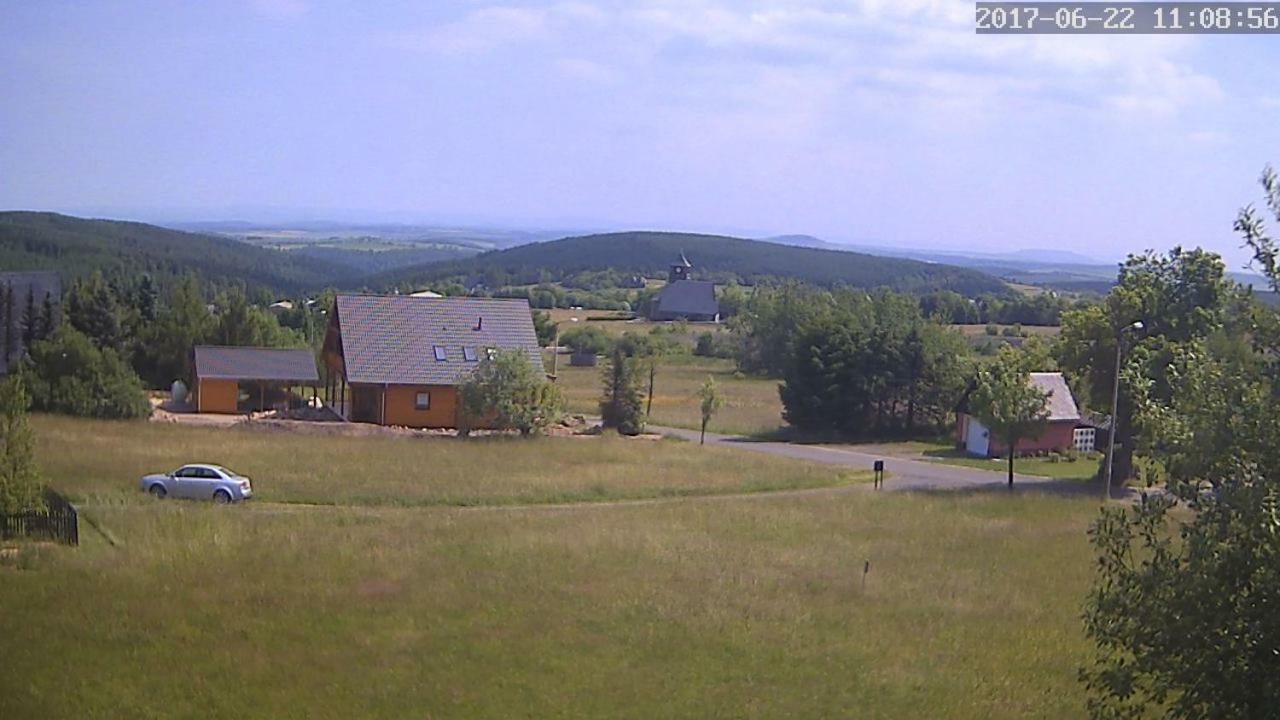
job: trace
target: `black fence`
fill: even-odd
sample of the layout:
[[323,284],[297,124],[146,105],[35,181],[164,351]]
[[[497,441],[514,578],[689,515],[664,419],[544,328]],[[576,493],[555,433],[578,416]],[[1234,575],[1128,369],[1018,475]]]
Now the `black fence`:
[[74,507],[64,497],[49,489],[44,495],[45,509],[40,511],[26,512],[9,515],[0,513],[0,539],[8,539],[18,537],[42,538],[71,545],[78,545],[78,514]]

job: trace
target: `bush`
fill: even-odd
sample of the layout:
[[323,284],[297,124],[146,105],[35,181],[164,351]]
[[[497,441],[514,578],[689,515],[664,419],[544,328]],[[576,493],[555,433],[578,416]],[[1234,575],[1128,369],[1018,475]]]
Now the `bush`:
[[472,377],[459,387],[459,397],[462,407],[460,432],[465,435],[473,427],[486,426],[495,429],[515,429],[525,436],[540,432],[557,419],[563,410],[563,403],[558,388],[538,376],[525,353],[518,350],[499,350],[493,356],[482,358]]
[[986,335],[991,336],[996,336],[999,334],[999,330],[998,326],[994,323],[987,323],[985,327],[985,331]]
[[33,408],[47,411],[94,418],[121,419],[144,417],[150,414],[150,406],[139,378],[113,348],[96,348],[88,337],[67,324],[63,324],[48,340],[38,342],[29,350],[32,366],[31,389]]
[[599,328],[591,325],[573,327],[560,335],[560,343],[574,352],[584,352],[598,355],[610,353],[613,342],[609,335]]
[[700,334],[697,338],[694,350],[694,355],[719,358],[732,358],[736,356],[734,344],[731,337],[723,333],[713,333],[708,331]]

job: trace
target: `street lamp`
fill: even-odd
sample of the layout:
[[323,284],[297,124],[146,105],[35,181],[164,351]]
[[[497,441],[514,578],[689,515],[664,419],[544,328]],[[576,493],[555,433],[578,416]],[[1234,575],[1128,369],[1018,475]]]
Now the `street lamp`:
[[1115,368],[1111,409],[1108,447],[1104,471],[1105,477],[1104,501],[1111,498],[1112,476],[1116,429],[1118,422],[1118,400],[1120,380],[1121,362],[1125,333],[1132,331],[1136,332],[1144,329],[1144,324],[1139,320],[1121,329],[1117,335],[1117,342]]

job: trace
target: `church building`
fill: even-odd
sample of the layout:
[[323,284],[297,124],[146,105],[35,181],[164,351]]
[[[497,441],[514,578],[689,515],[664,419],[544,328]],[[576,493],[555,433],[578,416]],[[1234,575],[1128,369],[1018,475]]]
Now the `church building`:
[[649,319],[656,321],[670,321],[682,319],[695,322],[719,322],[719,312],[714,283],[707,281],[692,280],[689,276],[693,266],[682,252],[678,261],[670,266],[667,284],[650,303]]

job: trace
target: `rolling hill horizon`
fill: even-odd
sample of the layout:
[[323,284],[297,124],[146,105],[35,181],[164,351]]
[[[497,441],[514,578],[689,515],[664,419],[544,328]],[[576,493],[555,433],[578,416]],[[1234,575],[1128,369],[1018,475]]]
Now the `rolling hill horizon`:
[[138,222],[81,218],[46,212],[0,211],[0,268],[7,270],[58,270],[66,281],[98,271],[108,276],[148,273],[161,279],[195,272],[206,281],[218,285],[243,284],[250,289],[262,288],[282,294],[319,289],[336,282],[354,280],[346,267],[325,260],[256,247],[227,237],[180,231]]
[[366,278],[369,285],[406,286],[479,278],[489,287],[533,284],[547,279],[558,280],[576,273],[609,270],[650,277],[664,277],[670,264],[684,252],[694,266],[693,277],[721,282],[735,281],[746,284],[773,278],[791,278],[825,286],[845,285],[867,288],[885,288],[910,292],[950,289],[965,295],[1008,292],[1007,286],[998,279],[977,270],[915,260],[877,256],[850,250],[833,250],[721,235],[651,231],[626,231],[569,237],[483,253],[466,259],[408,267]]

